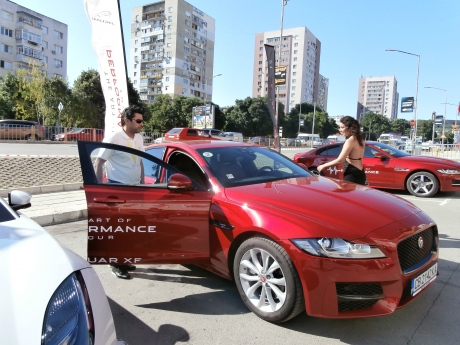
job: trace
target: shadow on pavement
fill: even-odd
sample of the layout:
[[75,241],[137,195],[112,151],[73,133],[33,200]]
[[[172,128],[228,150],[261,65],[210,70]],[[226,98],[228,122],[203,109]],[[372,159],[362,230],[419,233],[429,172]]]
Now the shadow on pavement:
[[154,330],[145,323],[114,301],[108,297],[115,325],[117,336],[117,338],[123,340],[129,345],[149,345],[153,344],[172,345],[176,344],[179,342],[188,342],[190,339],[189,333],[183,328],[179,326],[171,324],[164,324],[159,327],[158,331]]

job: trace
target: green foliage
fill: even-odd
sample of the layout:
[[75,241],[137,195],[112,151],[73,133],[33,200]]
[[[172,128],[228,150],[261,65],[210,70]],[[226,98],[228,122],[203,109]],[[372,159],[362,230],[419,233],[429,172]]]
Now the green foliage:
[[386,117],[384,115],[378,114],[371,112],[367,112],[364,116],[361,122],[366,139],[367,140],[376,140],[383,133],[388,133],[391,131],[391,127],[390,120]]
[[273,136],[273,124],[268,110],[266,97],[258,97],[254,98],[248,97],[243,100],[236,100],[235,105],[225,110],[224,116],[226,121],[225,128],[226,131],[234,131],[243,133],[244,137],[251,136],[256,136],[260,135],[265,136]]

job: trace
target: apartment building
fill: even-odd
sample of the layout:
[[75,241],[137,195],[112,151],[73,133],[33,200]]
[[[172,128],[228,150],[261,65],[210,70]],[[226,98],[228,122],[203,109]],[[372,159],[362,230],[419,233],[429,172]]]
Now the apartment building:
[[8,0],[0,0],[0,76],[4,76],[9,72],[13,73],[18,69],[29,69],[29,63],[34,62],[42,66],[42,69],[47,72],[50,77],[57,75],[63,77],[67,77],[67,56],[68,26],[65,24],[34,11]]
[[142,100],[151,104],[159,94],[180,95],[188,97],[196,97],[206,100],[212,100],[212,91],[215,31],[215,20],[204,12],[183,0],[164,0],[137,7],[132,10],[131,25],[131,39],[129,75]]
[[329,85],[329,79],[325,77],[320,74],[319,76],[320,78],[318,94],[318,105],[323,111],[327,112],[328,91]]
[[386,76],[382,77],[362,77],[359,79],[358,94],[358,104],[357,108],[356,119],[360,120],[366,113],[371,112],[385,116],[391,120],[397,118],[398,112],[399,94],[397,91],[397,82],[395,76]]
[[[276,66],[286,66],[286,82],[277,86],[277,94],[281,103],[284,104],[286,113],[297,104],[302,102],[319,103],[321,78],[319,73],[321,49],[321,43],[305,26],[283,30],[282,42],[280,36],[280,30],[260,33],[256,33],[255,40],[253,78],[252,97],[266,96],[268,87],[267,74],[267,61],[264,46],[266,44],[275,46]],[[327,101],[327,94],[323,94],[323,102]],[[328,104],[323,104],[326,108]]]

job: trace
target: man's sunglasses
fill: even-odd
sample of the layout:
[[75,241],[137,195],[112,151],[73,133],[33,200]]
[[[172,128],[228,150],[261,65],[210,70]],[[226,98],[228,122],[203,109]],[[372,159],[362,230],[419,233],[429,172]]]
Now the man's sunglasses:
[[144,123],[144,120],[138,119],[134,119],[130,121],[134,121],[139,124]]

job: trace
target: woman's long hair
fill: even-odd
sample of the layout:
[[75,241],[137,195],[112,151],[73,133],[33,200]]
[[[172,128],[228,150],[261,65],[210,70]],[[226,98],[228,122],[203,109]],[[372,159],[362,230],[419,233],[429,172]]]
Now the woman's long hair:
[[341,123],[350,131],[352,136],[356,139],[361,147],[364,145],[363,133],[361,132],[361,128],[359,123],[357,120],[350,116],[345,116],[340,119]]

